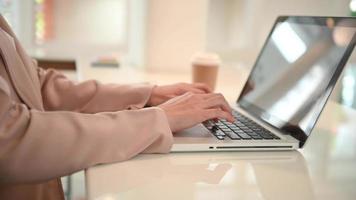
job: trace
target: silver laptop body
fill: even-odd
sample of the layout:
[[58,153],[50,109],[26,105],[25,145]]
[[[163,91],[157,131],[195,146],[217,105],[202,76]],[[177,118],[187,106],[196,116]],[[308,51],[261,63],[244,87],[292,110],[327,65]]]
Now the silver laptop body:
[[[259,138],[253,131],[255,126],[247,128],[249,132],[240,134],[239,129],[243,131],[241,127],[246,125],[239,123],[240,117],[236,118],[236,124],[226,124],[222,121],[216,122],[210,121],[174,134],[174,142],[171,152],[213,151],[255,151],[278,150],[290,150],[302,148],[307,140],[331,93],[355,45],[356,19],[345,17],[321,17],[299,16],[279,16],[275,22],[237,101],[232,107],[244,118],[248,117],[248,121],[258,125],[257,130],[263,129],[273,135],[273,139],[266,137]],[[237,136],[231,134],[236,132]]]

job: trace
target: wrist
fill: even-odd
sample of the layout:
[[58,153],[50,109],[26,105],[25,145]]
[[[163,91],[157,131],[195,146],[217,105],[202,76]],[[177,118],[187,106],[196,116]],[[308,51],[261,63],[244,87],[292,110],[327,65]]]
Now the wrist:
[[166,95],[164,91],[164,86],[154,86],[152,90],[150,98],[147,104],[149,106],[156,106],[163,103],[164,102],[169,99],[169,96]]
[[159,92],[157,91],[159,86],[154,86],[152,89],[151,95],[147,103],[148,106],[154,106],[159,104],[156,102],[159,102]]

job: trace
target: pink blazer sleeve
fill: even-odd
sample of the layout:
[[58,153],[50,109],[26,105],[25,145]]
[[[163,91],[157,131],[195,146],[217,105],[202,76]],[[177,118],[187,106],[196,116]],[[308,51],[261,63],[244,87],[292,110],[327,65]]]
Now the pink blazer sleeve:
[[[164,111],[158,108],[148,108],[137,110],[125,110],[114,112],[106,112],[96,113],[100,110],[111,111],[143,106],[147,100],[150,88],[146,86],[103,86],[95,82],[89,82],[82,84],[73,84],[54,72],[48,72],[43,81],[44,98],[51,98],[46,101],[46,107],[52,110],[63,109],[63,111],[45,111],[29,110],[25,105],[12,101],[7,83],[0,76],[0,182],[18,182],[41,181],[61,176],[101,163],[106,163],[122,161],[130,158],[141,152],[157,152],[162,153],[169,152],[172,142],[172,135]],[[95,114],[80,113],[65,110],[76,110]],[[123,95],[123,100],[118,99],[119,95]]]
[[101,84],[94,80],[87,81],[80,83],[76,83],[69,80],[62,74],[54,70],[44,70],[39,67],[39,76],[41,84],[41,91],[45,109],[48,110],[64,110],[81,112],[86,113],[94,113],[108,111],[115,111],[129,109],[135,109],[144,107],[149,99],[153,86],[146,84],[133,84],[129,85],[111,84]]

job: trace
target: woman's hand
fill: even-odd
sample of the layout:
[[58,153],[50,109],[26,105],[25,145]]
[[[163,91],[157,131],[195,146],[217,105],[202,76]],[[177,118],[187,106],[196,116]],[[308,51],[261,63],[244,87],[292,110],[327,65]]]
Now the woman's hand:
[[212,93],[206,94],[196,94],[189,92],[182,95],[174,98],[158,106],[165,111],[172,132],[174,132],[188,128],[189,128],[197,124],[210,119],[222,118],[232,122],[235,120],[231,113],[232,111],[225,99],[221,94]]
[[147,104],[149,106],[156,106],[165,102],[170,99],[184,94],[188,92],[190,92],[194,94],[201,94],[210,93],[212,92],[210,88],[205,84],[201,83],[195,83],[191,84],[187,83],[179,83],[175,84],[161,86],[157,86],[153,88],[151,96]]

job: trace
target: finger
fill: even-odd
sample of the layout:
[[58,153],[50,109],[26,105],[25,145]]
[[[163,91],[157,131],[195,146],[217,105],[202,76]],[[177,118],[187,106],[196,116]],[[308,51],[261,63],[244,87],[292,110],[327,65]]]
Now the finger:
[[187,90],[196,94],[205,94],[206,92],[204,90],[192,87]]
[[206,92],[207,93],[212,93],[213,92],[211,88],[207,85],[203,83],[195,83],[191,84],[194,85],[192,86],[200,89]]
[[202,107],[206,109],[215,108],[219,108],[231,114],[231,111],[228,105],[224,104],[226,103],[218,99],[209,99],[211,100],[204,101],[201,105]]
[[225,111],[231,113],[232,113],[232,109],[231,108],[225,99],[222,95],[216,95],[210,98],[205,99],[204,105],[208,107],[205,108],[214,107],[219,107]]
[[202,99],[218,98],[221,98],[225,100],[224,96],[220,93],[208,93],[204,94],[202,94],[200,95],[204,98]]
[[181,95],[177,96],[178,97],[180,98],[178,99],[185,100],[189,100],[193,97],[197,95],[190,91],[187,92]]
[[224,102],[226,103],[224,105],[228,106],[225,108],[229,109],[226,111],[230,111],[228,112],[232,113],[232,109],[229,104],[225,98],[222,94],[218,94],[218,97],[216,98],[219,98]]
[[234,122],[235,120],[233,116],[227,112],[220,109],[215,108],[213,109],[207,109],[203,111],[205,112],[203,116],[204,116],[203,122],[204,121],[212,119],[219,118],[220,118],[228,120],[230,122]]
[[229,112],[232,112],[232,109],[227,101],[224,96],[220,93],[216,94],[215,98],[217,98],[226,103],[224,104],[227,105],[227,108]]
[[202,99],[210,99],[215,97],[218,95],[215,93],[206,93],[202,94],[197,95]]
[[185,93],[184,93],[180,95],[176,96],[177,95],[172,95],[168,96],[170,97],[170,100],[167,101],[172,101],[170,102],[174,101],[176,103],[182,102],[186,101],[186,100],[191,98],[194,94],[191,92],[187,92]]

